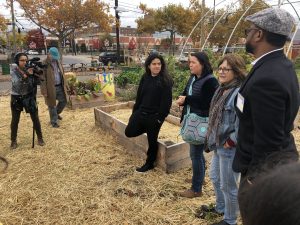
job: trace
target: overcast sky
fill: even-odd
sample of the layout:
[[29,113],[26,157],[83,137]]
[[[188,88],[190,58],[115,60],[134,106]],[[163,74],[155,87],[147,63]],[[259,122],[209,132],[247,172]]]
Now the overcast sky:
[[[140,3],[146,4],[149,8],[156,8],[165,6],[171,3],[176,4],[180,4],[185,7],[189,7],[189,0],[119,0],[119,6],[121,11],[125,11],[119,14],[121,21],[121,26],[127,26],[136,27],[135,20],[143,15],[138,8]],[[35,28],[36,26],[31,22],[22,17],[22,12],[19,8],[17,3],[15,3],[16,18],[20,22],[16,25],[22,25],[26,30]],[[11,18],[10,14],[10,10],[4,7],[6,0],[0,0],[0,14],[4,15],[5,17],[9,19]],[[218,9],[226,6],[233,2],[238,2],[235,0],[215,0],[215,5],[216,3]],[[115,0],[102,0],[109,4],[111,8],[111,13],[114,14],[114,8]],[[293,3],[296,9],[300,14],[300,1],[296,0],[288,0]],[[296,14],[292,12],[294,11],[290,5],[286,5],[282,6],[290,12],[296,17]],[[213,0],[206,0],[206,6],[213,8]],[[267,3],[272,4],[277,4],[279,0],[266,0]],[[288,1],[284,0],[287,4]],[[203,0],[198,0],[201,2]]]

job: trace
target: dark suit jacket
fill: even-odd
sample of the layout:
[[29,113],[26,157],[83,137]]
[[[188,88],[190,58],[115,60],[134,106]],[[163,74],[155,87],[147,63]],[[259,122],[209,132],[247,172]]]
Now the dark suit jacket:
[[253,170],[266,162],[266,158],[272,155],[283,153],[282,156],[290,153],[295,160],[298,160],[298,155],[294,140],[291,132],[293,129],[293,123],[299,109],[299,84],[292,62],[288,60],[282,51],[276,51],[263,57],[254,65],[241,88],[239,92],[244,98],[244,107],[242,112],[236,107],[237,114],[240,122],[239,125],[237,151],[233,163],[233,170],[244,174]]

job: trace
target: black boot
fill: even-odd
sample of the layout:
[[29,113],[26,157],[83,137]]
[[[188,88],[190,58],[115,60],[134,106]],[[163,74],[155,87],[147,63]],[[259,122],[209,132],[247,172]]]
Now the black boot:
[[38,138],[38,143],[37,144],[41,146],[44,146],[45,145],[45,141],[44,143],[43,138]]
[[18,147],[17,142],[18,141],[12,141],[11,144],[10,148],[13,150],[17,148]]
[[154,167],[153,163],[146,162],[142,167],[136,169],[137,172],[142,172],[140,173],[147,172],[148,170],[152,170]]

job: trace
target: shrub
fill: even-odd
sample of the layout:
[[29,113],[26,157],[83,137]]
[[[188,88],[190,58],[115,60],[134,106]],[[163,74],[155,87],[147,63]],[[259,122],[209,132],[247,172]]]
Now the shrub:
[[121,74],[115,77],[115,81],[118,86],[123,88],[127,85],[125,84],[134,84],[138,85],[142,76],[144,72],[145,71],[141,68],[126,68],[125,70],[121,72]]

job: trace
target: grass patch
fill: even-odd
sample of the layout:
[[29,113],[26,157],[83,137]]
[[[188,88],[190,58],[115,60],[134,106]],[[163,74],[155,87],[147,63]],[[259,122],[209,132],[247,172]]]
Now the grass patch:
[[300,81],[300,69],[296,69],[297,76],[298,78],[299,83]]

